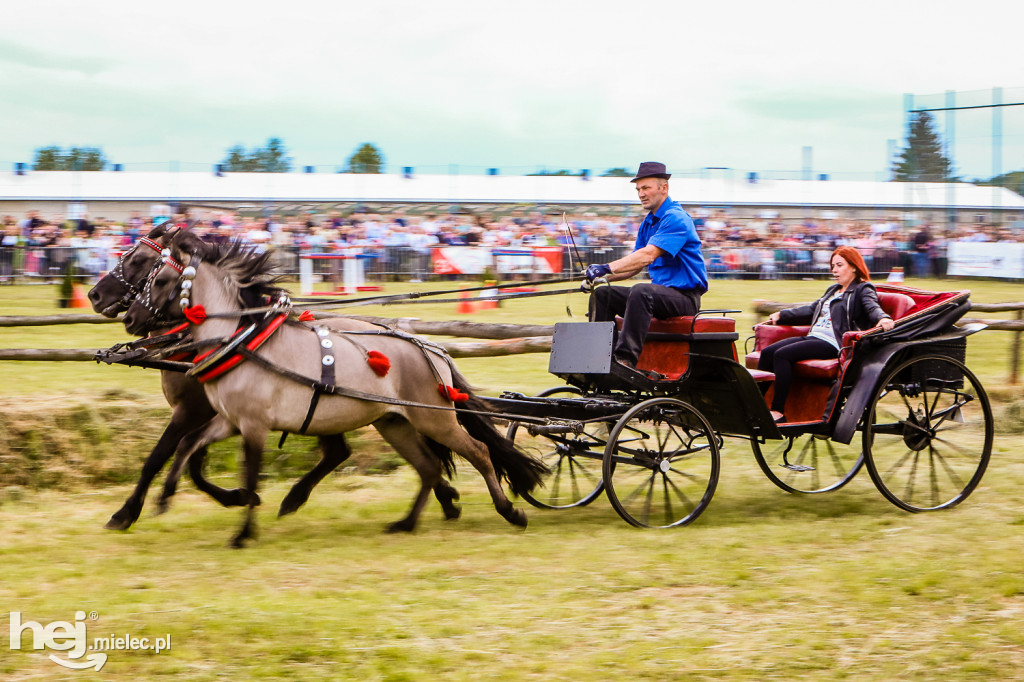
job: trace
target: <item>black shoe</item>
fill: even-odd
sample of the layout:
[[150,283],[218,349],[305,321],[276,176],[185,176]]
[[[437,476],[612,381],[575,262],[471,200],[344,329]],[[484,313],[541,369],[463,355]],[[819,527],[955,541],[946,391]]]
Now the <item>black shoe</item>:
[[617,356],[613,356],[614,361],[623,366],[635,371],[637,370],[636,365],[636,361],[628,358],[621,357],[616,355]]

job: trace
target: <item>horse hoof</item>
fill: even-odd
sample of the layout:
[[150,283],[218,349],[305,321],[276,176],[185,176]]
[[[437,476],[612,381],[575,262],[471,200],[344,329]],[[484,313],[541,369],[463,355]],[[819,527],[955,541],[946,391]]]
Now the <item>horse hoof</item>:
[[444,516],[447,521],[452,521],[457,520],[460,518],[462,510],[461,506],[453,505],[449,507],[444,509]]
[[299,499],[297,495],[294,499],[290,493],[282,502],[279,509],[278,516],[279,518],[293,513],[303,506],[307,500],[305,498]]
[[387,529],[386,533],[412,532],[415,527],[415,522],[412,522],[404,518],[403,520],[390,524]]
[[169,500],[160,500],[154,512],[153,516],[159,516],[165,514],[169,509],[170,505]]
[[105,529],[122,531],[129,529],[135,520],[123,517],[120,517],[116,514],[110,518],[104,527]]
[[509,523],[519,527],[525,528],[528,524],[528,519],[525,512],[514,507],[509,514],[505,517]]

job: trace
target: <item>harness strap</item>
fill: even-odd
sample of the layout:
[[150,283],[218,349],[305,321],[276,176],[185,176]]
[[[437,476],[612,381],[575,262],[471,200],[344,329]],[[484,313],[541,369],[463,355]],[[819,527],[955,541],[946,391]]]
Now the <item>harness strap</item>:
[[238,351],[247,358],[265,369],[309,387],[322,393],[372,402],[394,405],[464,413],[538,424],[548,424],[552,420],[524,415],[506,414],[483,410],[476,410],[408,401],[364,392],[335,385],[326,385],[298,373],[274,364],[245,347]]
[[312,387],[313,392],[307,412],[299,431],[299,435],[304,435],[312,420],[321,395],[324,391],[322,387],[335,385],[335,357],[333,353],[333,341],[330,337],[330,330],[322,326],[318,326],[313,329],[319,339],[319,345],[321,357],[321,375],[320,382]]

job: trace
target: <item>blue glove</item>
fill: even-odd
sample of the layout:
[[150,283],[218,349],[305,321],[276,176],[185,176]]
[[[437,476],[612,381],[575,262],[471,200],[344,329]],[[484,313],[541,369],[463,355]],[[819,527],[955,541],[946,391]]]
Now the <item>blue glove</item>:
[[591,282],[599,278],[605,277],[613,273],[609,265],[605,264],[593,264],[588,267],[585,272],[585,278]]

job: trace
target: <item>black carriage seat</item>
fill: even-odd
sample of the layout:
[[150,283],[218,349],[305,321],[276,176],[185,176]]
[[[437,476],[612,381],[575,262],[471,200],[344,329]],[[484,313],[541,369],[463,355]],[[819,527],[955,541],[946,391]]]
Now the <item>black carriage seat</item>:
[[[705,316],[709,311],[702,311],[694,316],[684,316],[652,320],[641,354],[637,362],[637,369],[656,372],[669,380],[676,380],[685,373],[690,364],[690,352],[728,357],[735,361],[739,360],[734,346],[739,334],[735,330],[735,319],[722,316]],[[616,328],[621,330],[622,318],[616,317]]]
[[[761,350],[771,344],[786,338],[808,335],[810,326],[761,325],[754,326],[755,350],[745,356],[745,366],[756,370]],[[800,378],[820,382],[832,382],[837,378],[841,359],[832,359],[828,360],[806,360],[796,363],[794,370],[794,379]],[[894,320],[898,320],[904,316],[915,306],[916,302],[912,297],[902,293],[879,291],[877,295],[882,309]],[[843,346],[848,345],[848,336],[859,336],[863,332],[848,332],[843,338]]]

